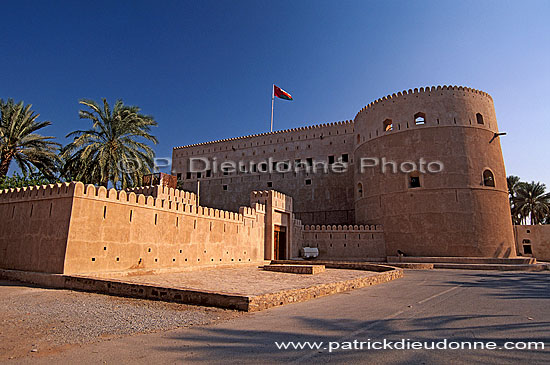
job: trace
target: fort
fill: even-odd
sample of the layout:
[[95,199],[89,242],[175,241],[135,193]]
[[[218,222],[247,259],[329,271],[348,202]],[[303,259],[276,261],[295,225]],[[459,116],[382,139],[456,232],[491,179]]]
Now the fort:
[[518,256],[550,258],[545,231],[512,226],[505,171],[493,101],[488,93],[465,87],[439,86],[403,91],[374,101],[359,111],[353,121],[345,121],[209,142],[173,148],[172,174],[177,177],[181,190],[158,184],[119,191],[77,182],[0,191],[0,269],[63,274],[78,274],[112,272],[160,272],[179,269],[262,263],[266,260],[286,260],[299,257],[303,247],[318,248],[319,260],[338,260],[385,262],[396,256],[455,258],[484,258],[512,260]]

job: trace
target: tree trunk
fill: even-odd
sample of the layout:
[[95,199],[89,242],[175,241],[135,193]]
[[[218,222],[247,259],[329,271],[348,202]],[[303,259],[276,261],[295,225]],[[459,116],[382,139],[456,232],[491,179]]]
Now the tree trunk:
[[1,178],[5,177],[8,173],[10,165],[14,155],[12,151],[5,151],[1,154],[0,159],[0,178]]

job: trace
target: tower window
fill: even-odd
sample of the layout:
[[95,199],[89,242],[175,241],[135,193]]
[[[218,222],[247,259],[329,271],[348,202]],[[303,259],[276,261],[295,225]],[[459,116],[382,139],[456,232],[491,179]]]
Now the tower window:
[[477,112],[476,117],[477,123],[483,125],[484,123],[483,117],[482,114],[478,113]]
[[358,134],[357,137],[357,144],[360,144],[361,138],[360,139],[360,134]]
[[311,185],[311,179],[306,179],[305,181],[305,185]]
[[343,162],[348,162],[348,154],[343,154],[341,160]]
[[363,197],[363,190],[362,183],[358,183],[357,188],[358,197],[361,198]]
[[417,188],[421,187],[419,175],[410,175],[409,178],[409,188]]
[[393,130],[393,123],[391,119],[386,119],[383,123],[383,128],[385,132],[388,132]]
[[223,190],[226,191],[228,190],[228,185],[223,185]]
[[532,255],[532,246],[529,244],[524,244],[523,247],[524,254]]
[[486,169],[483,173],[483,185],[486,186],[491,187],[495,187],[495,182],[493,173],[490,170]]
[[270,181],[267,182],[267,187],[273,187],[273,183]]
[[426,117],[425,113],[419,112],[414,115],[414,120],[416,125],[424,125],[426,121],[425,122]]

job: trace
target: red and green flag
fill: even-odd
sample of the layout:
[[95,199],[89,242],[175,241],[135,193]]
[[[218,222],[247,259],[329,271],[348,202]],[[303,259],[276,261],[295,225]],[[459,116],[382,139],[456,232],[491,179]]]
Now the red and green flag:
[[292,101],[293,99],[291,95],[289,93],[275,85],[273,85],[274,89],[273,91],[273,95],[279,98],[284,100],[288,100]]

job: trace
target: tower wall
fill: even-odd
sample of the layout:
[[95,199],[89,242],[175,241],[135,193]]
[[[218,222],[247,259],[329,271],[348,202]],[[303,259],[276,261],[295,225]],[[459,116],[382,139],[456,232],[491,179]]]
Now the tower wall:
[[[382,224],[384,228],[387,255],[395,255],[398,249],[410,256],[474,256],[507,257],[515,255],[513,233],[509,209],[506,176],[499,138],[491,140],[498,129],[492,98],[486,93],[469,88],[445,86],[410,90],[382,98],[363,108],[355,118],[354,158],[355,162],[355,211],[357,224]],[[379,158],[380,166],[361,168],[361,158]],[[411,172],[413,165],[407,164],[400,168],[403,162],[414,162],[419,170],[422,158],[425,162],[425,173]],[[494,187],[484,185],[484,173],[487,169],[494,175]],[[386,172],[381,171],[383,160],[396,162],[397,172],[393,172],[393,166],[386,163]],[[419,178],[420,187],[411,187],[411,178]],[[419,116],[424,118],[424,123],[417,124],[414,119]],[[373,165],[375,160],[363,160],[364,165]],[[430,165],[430,170],[426,164],[437,161],[441,163]],[[434,172],[442,166],[442,172]]]

